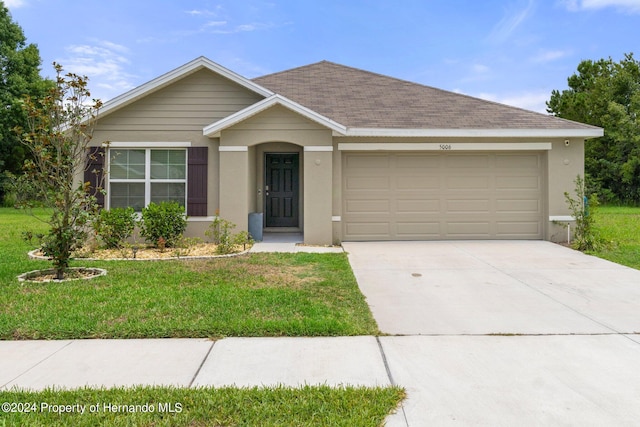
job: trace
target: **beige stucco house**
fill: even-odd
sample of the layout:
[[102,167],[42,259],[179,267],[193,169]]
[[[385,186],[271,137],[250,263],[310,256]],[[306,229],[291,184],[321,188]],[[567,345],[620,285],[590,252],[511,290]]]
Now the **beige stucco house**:
[[105,161],[106,181],[105,207],[133,206],[139,209],[153,201],[176,200],[185,205],[189,219],[188,234],[200,236],[217,214],[247,230],[249,213],[262,213],[264,230],[299,230],[308,244],[327,244],[352,240],[506,239],[564,240],[566,233],[554,221],[570,219],[563,193],[574,189],[575,176],[583,174],[585,140],[603,135],[603,129],[437,89],[325,61],[249,80],[202,56],[104,104],[93,139],[96,147],[109,140]]

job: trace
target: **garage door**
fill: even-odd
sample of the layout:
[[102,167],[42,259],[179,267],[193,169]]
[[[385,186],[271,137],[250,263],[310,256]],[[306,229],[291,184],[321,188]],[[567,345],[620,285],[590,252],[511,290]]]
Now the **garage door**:
[[416,153],[410,152],[394,153],[344,152],[343,157],[343,241],[381,240],[480,239],[542,239],[542,168],[542,154],[533,152],[481,153]]

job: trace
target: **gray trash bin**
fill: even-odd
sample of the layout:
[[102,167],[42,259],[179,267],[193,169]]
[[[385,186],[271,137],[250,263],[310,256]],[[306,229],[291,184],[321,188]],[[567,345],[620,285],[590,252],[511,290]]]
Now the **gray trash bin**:
[[254,241],[263,241],[263,213],[249,213],[248,227],[248,231]]

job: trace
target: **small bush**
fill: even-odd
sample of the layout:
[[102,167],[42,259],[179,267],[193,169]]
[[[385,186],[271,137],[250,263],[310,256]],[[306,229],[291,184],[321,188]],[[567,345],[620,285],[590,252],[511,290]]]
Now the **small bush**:
[[94,230],[103,243],[108,248],[120,248],[127,238],[131,236],[135,228],[136,220],[136,215],[133,208],[130,207],[126,208],[114,208],[110,210],[102,210],[99,216],[93,225]]
[[237,247],[241,245],[244,247],[253,242],[249,234],[245,231],[239,233],[233,234],[232,231],[236,226],[236,224],[222,218],[216,217],[205,233],[217,246],[216,253],[221,254],[229,254],[238,252]]
[[157,246],[160,241],[164,247],[174,247],[182,236],[187,226],[187,216],[186,218],[184,207],[176,202],[162,202],[159,204],[151,203],[146,207],[142,209],[142,216],[141,235],[149,242]]
[[576,198],[573,198],[568,192],[564,192],[565,200],[576,222],[576,224],[572,246],[576,249],[582,251],[592,251],[598,249],[603,243],[602,239],[595,230],[594,225],[595,219],[594,215],[599,204],[597,194],[591,194],[588,198],[585,193],[585,182],[579,174],[575,181],[576,186],[575,190]]

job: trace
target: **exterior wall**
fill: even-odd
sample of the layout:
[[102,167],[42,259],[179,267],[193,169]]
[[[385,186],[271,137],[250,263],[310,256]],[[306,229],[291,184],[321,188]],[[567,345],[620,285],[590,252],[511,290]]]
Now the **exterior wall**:
[[[247,229],[247,213],[252,212],[264,212],[264,153],[300,152],[300,227],[304,233],[306,243],[315,244],[330,244],[332,240],[332,224],[331,220],[333,195],[332,190],[333,170],[332,151],[309,151],[324,147],[331,150],[333,146],[332,134],[330,130],[281,106],[275,106],[221,132],[220,141],[223,150],[230,149],[225,147],[247,147],[247,161],[251,170],[247,170],[248,183],[238,180],[222,180],[225,170],[231,171],[226,164],[227,155],[241,153],[233,151],[222,151],[220,160],[221,192],[220,203],[221,215],[228,219],[229,215],[243,221],[237,223],[240,229]],[[228,193],[249,201],[245,204],[239,204],[232,201],[230,197],[223,196]],[[229,189],[222,189],[222,185],[229,185]],[[233,173],[237,175],[241,171],[236,169]]]
[[[548,188],[548,213],[549,217],[560,216],[570,216],[571,213],[566,203],[564,193],[567,192],[575,198],[575,180],[579,174],[584,179],[584,140],[580,139],[558,139],[553,142],[552,150],[548,151],[548,180],[547,184]],[[547,229],[546,240],[558,242],[567,242],[567,230],[562,226],[550,220]],[[573,221],[568,222],[571,226],[575,225]],[[560,221],[566,225],[567,221]],[[568,140],[568,145],[564,142]]]
[[97,146],[109,141],[126,142],[190,142],[193,147],[208,147],[208,162],[207,217],[190,218],[186,234],[188,236],[204,237],[204,233],[220,205],[220,168],[219,138],[210,138],[203,136],[202,128],[259,101],[262,97],[208,70],[201,70],[186,77],[106,116],[99,118],[94,134],[92,145]]
[[219,213],[221,217],[236,224],[237,226],[236,231],[248,231],[249,197],[249,153],[247,149],[246,151],[220,151],[219,185],[220,189],[220,209]]
[[330,130],[281,106],[275,106],[221,132],[221,144],[235,146],[252,146],[268,142],[286,142],[302,146],[332,145]]
[[332,207],[333,193],[332,179],[333,179],[332,151],[313,151],[305,150],[304,163],[304,171],[305,183],[304,192],[306,196],[304,202],[304,221],[305,225],[304,232],[304,243],[311,244],[331,245],[333,239]]
[[208,70],[200,70],[182,79],[100,119],[98,123],[101,130],[110,131],[192,131],[202,133],[202,129],[206,126],[245,108],[259,101],[262,97]]
[[337,142],[334,142],[333,149],[333,167],[332,190],[332,203],[333,207],[332,214],[332,244],[339,244],[342,240],[342,220],[341,215],[343,210],[342,205],[342,152],[338,150]]

